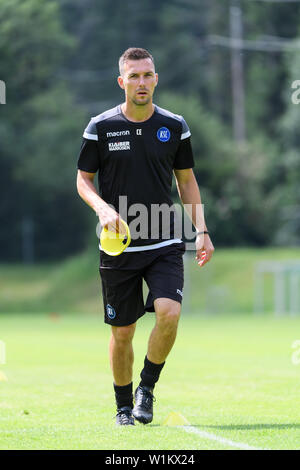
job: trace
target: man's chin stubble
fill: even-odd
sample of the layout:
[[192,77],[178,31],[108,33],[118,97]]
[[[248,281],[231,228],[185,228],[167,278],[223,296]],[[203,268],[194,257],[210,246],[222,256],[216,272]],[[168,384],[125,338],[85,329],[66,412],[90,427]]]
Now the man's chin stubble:
[[132,100],[135,105],[138,106],[144,106],[148,104],[149,104],[149,103],[151,100],[149,97],[146,101],[142,102],[137,101],[133,99],[134,100]]

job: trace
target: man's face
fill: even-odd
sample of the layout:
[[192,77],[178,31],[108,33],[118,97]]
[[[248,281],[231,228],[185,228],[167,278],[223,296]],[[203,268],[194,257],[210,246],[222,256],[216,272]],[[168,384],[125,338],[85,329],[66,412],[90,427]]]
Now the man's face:
[[124,63],[123,73],[122,76],[118,77],[118,82],[121,88],[125,90],[126,97],[136,105],[141,106],[145,105],[151,102],[155,87],[158,81],[158,76],[155,72],[154,64],[150,58],[138,60],[129,60]]

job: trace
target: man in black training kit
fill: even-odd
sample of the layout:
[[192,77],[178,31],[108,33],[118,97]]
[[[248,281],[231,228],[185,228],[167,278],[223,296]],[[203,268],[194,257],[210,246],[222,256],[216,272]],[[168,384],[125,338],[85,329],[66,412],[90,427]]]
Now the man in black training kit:
[[[186,247],[180,238],[176,238],[174,217],[169,217],[169,232],[167,238],[162,227],[162,221],[151,220],[151,206],[164,204],[172,207],[171,193],[172,177],[174,171],[179,196],[183,204],[191,204],[191,220],[198,232],[196,240],[196,259],[200,267],[210,260],[214,250],[202,214],[201,225],[197,216],[201,206],[200,192],[192,169],[194,163],[190,139],[190,131],[183,117],[161,108],[153,104],[152,97],[158,81],[153,58],[147,50],[139,48],[130,48],[124,52],[119,61],[120,75],[117,82],[125,92],[125,102],[92,118],[84,132],[78,164],[77,189],[80,196],[98,215],[102,226],[118,226],[119,216],[129,223],[135,218],[122,212],[119,196],[127,196],[127,208],[139,203],[148,209],[148,219],[145,224],[146,236],[132,237],[132,242],[120,256],[109,256],[100,249],[100,270],[106,323],[111,324],[112,332],[109,348],[110,363],[112,369],[117,410],[116,423],[120,425],[134,425],[134,418],[145,425],[153,420],[153,390],[175,340],[181,307],[183,283],[183,255]],[[134,358],[132,344],[137,321],[147,311],[155,311],[156,322],[150,336],[140,383],[135,392],[135,405],[133,408],[133,394],[132,371]],[[149,293],[145,306],[143,301],[142,282],[144,278],[149,288]],[[100,197],[93,182],[97,170]],[[151,223],[157,229],[155,237],[151,228]]]

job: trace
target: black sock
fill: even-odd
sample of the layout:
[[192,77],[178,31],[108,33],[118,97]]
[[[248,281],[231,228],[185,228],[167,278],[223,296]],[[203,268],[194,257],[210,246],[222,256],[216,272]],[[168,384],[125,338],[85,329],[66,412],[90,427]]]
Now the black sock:
[[117,407],[118,409],[122,407],[129,406],[127,407],[133,408],[133,383],[131,382],[130,384],[123,386],[118,386],[114,384],[114,388]]
[[144,367],[140,375],[141,379],[142,379],[139,385],[142,386],[147,386],[153,388],[154,388],[155,384],[158,380],[162,369],[165,363],[157,364],[151,362],[148,359],[146,355],[144,362]]

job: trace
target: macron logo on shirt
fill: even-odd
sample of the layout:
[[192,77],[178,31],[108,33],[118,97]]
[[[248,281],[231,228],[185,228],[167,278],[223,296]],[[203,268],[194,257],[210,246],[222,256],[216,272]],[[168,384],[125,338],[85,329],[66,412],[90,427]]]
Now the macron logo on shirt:
[[121,136],[130,135],[130,131],[128,130],[124,130],[126,131],[121,131],[109,132],[105,135],[108,137],[114,137]]

